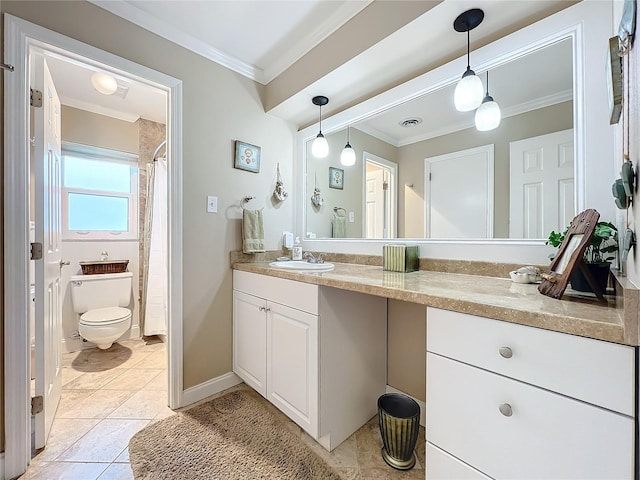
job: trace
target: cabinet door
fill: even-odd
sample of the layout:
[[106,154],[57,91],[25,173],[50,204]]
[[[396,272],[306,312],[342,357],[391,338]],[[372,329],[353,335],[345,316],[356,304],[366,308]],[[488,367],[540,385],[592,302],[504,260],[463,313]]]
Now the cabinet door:
[[268,301],[267,308],[267,398],[295,422],[315,438],[318,430],[318,336],[317,331],[318,317],[313,315]]
[[233,295],[233,371],[260,394],[266,396],[266,368],[267,363],[266,348],[266,300],[234,290]]

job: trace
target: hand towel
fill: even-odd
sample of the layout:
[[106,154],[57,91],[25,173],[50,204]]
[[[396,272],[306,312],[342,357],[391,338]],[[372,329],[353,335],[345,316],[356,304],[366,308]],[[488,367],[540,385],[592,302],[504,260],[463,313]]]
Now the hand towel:
[[346,217],[340,215],[334,214],[332,220],[332,238],[346,238]]
[[243,253],[254,253],[265,252],[265,245],[262,209],[254,210],[243,209],[242,235],[243,239]]

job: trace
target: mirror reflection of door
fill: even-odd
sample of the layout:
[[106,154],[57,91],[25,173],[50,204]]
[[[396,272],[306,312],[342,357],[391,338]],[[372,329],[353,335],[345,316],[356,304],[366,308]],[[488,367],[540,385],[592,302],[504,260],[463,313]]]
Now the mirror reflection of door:
[[365,180],[364,184],[365,192],[364,198],[365,202],[364,209],[364,237],[373,239],[378,238],[395,238],[396,232],[396,192],[397,164],[365,152]]
[[574,179],[573,130],[569,129],[549,134],[538,136],[510,143],[510,238],[522,238],[529,239],[546,238],[552,230],[562,232],[575,216]]
[[425,237],[442,239],[461,238],[493,238],[493,212],[494,144],[471,149],[454,152],[425,159]]

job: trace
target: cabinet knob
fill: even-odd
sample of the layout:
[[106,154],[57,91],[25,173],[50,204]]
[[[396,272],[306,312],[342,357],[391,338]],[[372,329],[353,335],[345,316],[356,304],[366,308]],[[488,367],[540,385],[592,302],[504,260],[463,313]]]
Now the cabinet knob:
[[268,307],[264,310],[267,312],[270,312],[271,309]]
[[499,354],[504,358],[511,358],[513,355],[513,353],[510,347],[500,347],[499,350]]
[[507,403],[506,403],[499,405],[499,409],[500,413],[507,417],[511,417],[513,413],[511,405]]
[[260,306],[259,309],[259,311],[265,311],[266,309],[264,306]]

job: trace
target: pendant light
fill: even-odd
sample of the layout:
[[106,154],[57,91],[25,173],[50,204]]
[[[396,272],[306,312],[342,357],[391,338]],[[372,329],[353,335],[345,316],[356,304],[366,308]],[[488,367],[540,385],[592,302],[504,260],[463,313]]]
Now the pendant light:
[[484,17],[484,12],[480,9],[471,9],[459,15],[454,22],[454,29],[459,32],[467,32],[467,68],[455,88],[454,99],[455,106],[458,111],[470,111],[475,109],[481,104],[483,96],[483,89],[481,81],[470,67],[470,36],[469,32],[480,24]]
[[322,106],[326,105],[329,101],[328,97],[322,96],[315,96],[312,100],[313,104],[320,107],[320,113],[319,132],[317,136],[314,140],[311,147],[312,155],[317,158],[324,158],[328,156],[329,150],[328,142],[322,133],[321,127],[322,117]]
[[480,106],[476,111],[475,116],[475,124],[478,131],[488,131],[497,128],[501,120],[501,112],[499,106],[489,94],[489,85],[488,70],[487,72],[487,89],[486,94]]
[[349,142],[349,134],[350,128],[348,125],[347,130],[347,142],[344,148],[341,153],[340,159],[343,166],[353,166],[356,161],[356,154],[354,150],[351,146]]

